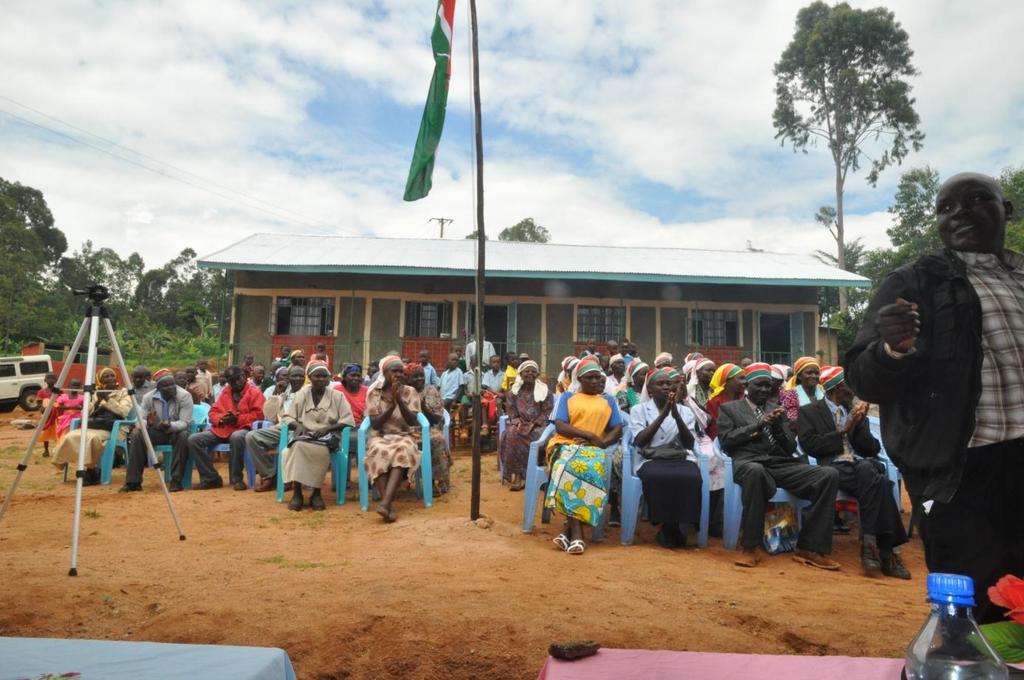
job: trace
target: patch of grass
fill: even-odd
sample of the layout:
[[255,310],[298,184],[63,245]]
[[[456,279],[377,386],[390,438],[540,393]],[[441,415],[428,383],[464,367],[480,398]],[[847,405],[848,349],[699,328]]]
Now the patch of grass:
[[0,448],[0,458],[4,459],[13,458],[17,458],[19,459],[24,456],[24,450],[14,446],[7,446]]
[[316,529],[324,528],[327,522],[327,512],[318,512],[310,513],[305,511],[300,513],[290,512],[286,515],[270,517],[269,519],[270,523],[277,525],[287,524],[292,525],[300,525],[307,528]]
[[258,558],[258,561],[265,564],[271,564],[286,569],[290,569],[305,570],[326,567],[326,563],[307,561],[309,560],[291,560],[280,554],[262,558]]
[[101,516],[99,512],[95,510],[84,510],[84,515],[92,519],[97,519]]

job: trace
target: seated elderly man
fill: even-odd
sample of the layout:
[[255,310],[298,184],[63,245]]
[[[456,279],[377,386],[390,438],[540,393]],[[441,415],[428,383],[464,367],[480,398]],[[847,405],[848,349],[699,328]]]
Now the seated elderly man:
[[[209,411],[209,431],[193,433],[188,440],[188,454],[196,464],[201,480],[198,489],[221,488],[223,480],[213,467],[209,447],[227,442],[230,446],[229,463],[229,476],[234,489],[239,491],[247,489],[243,479],[245,436],[251,424],[263,417],[264,398],[262,393],[246,379],[245,374],[239,366],[233,364],[224,371],[230,389],[225,389]],[[175,456],[172,471],[171,491],[180,491],[186,461],[185,456]]]
[[297,394],[303,387],[306,376],[304,369],[299,366],[292,366],[287,371],[287,380],[277,383],[265,401],[263,408],[264,419],[276,423],[271,427],[248,432],[245,437],[245,442],[261,480],[255,487],[255,492],[264,492],[276,489],[277,462],[276,457],[279,443],[282,418]]
[[845,381],[845,375],[842,367],[826,367],[821,372],[821,382],[826,398],[803,406],[799,410],[798,437],[804,452],[817,458],[819,464],[831,466],[838,471],[839,489],[855,497],[858,502],[862,536],[861,561],[865,571],[872,574],[880,571],[887,576],[905,579],[912,577],[899,556],[899,547],[908,540],[889,480],[884,473],[884,466],[876,460],[881,447],[870,431],[866,418],[868,404],[864,401],[854,406],[854,394]]
[[[193,416],[193,402],[189,393],[177,385],[173,375],[167,372],[158,379],[155,390],[148,393],[138,402],[136,431],[144,423],[153,446],[172,445],[172,455],[167,461],[184,457]],[[135,431],[131,438],[125,482],[118,492],[133,492],[142,490],[142,476],[149,456],[141,432]]]
[[136,398],[139,402],[148,394],[156,389],[156,385],[151,379],[151,372],[145,365],[138,365],[132,370],[131,378]]
[[800,498],[810,500],[812,504],[805,512],[794,559],[807,565],[830,570],[839,570],[839,564],[827,557],[831,550],[834,507],[838,486],[838,472],[831,466],[812,466],[793,457],[796,443],[785,412],[777,403],[768,401],[771,388],[770,365],[763,363],[753,363],[746,368],[747,397],[723,404],[719,412],[718,435],[723,451],[734,461],[734,480],[742,488],[743,516],[742,555],[734,561],[737,566],[754,567],[761,561],[756,548],[762,541],[766,505],[779,486]]

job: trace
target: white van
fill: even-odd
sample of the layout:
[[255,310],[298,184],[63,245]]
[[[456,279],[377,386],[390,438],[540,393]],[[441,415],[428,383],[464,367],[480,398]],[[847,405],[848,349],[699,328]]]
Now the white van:
[[45,375],[52,370],[51,358],[47,355],[34,355],[32,356],[0,357],[0,412],[12,411],[16,404],[28,411],[38,410],[40,406],[36,393],[45,386]]

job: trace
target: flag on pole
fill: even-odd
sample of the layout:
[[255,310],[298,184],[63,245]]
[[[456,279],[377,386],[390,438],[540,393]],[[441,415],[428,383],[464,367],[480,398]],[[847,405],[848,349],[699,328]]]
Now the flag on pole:
[[439,0],[431,40],[434,56],[435,66],[414,151],[404,196],[405,201],[415,201],[428,195],[432,185],[432,175],[436,152],[443,129],[451,70],[450,63],[455,0]]

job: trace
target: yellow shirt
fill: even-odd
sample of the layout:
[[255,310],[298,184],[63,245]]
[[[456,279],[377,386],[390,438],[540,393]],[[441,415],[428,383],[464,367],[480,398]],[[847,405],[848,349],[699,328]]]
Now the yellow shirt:
[[506,367],[505,374],[501,387],[502,391],[506,392],[510,390],[518,374],[518,370],[510,365]]

